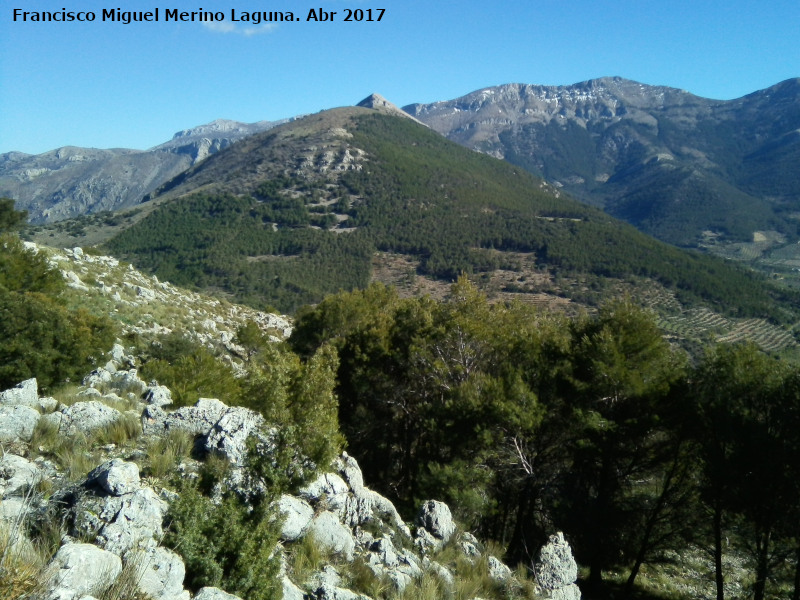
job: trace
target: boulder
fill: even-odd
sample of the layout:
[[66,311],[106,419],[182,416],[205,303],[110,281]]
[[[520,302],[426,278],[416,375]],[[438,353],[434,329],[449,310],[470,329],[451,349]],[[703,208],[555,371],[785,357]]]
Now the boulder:
[[277,503],[277,508],[283,518],[281,533],[281,539],[285,541],[294,541],[301,537],[307,530],[314,515],[314,510],[308,502],[290,495],[283,494]]
[[115,458],[100,465],[90,472],[87,479],[87,485],[96,484],[109,494],[116,496],[132,493],[140,488],[140,478],[138,464],[131,462],[127,462],[119,458]]
[[114,344],[109,354],[111,358],[118,366],[124,363],[132,364],[133,362],[132,358],[126,355],[124,347],[120,344]]
[[85,398],[87,397],[96,398],[100,398],[104,395],[97,389],[92,387],[89,387],[76,394],[77,397]]
[[375,555],[382,565],[388,568],[396,568],[400,563],[399,558],[392,542],[388,536],[385,535],[371,544],[370,551],[375,554]]
[[445,566],[435,561],[425,558],[423,561],[423,565],[427,571],[434,573],[444,584],[448,588],[452,589],[455,584],[455,579],[453,573]]
[[338,475],[333,473],[325,473],[319,475],[316,479],[299,490],[299,495],[303,498],[311,502],[316,502],[324,498],[329,502],[331,498],[346,495],[349,490],[347,483]]
[[551,591],[549,600],[581,600],[581,592],[579,587],[575,584],[569,584],[571,585]]
[[322,586],[316,590],[314,597],[318,600],[371,600],[370,598],[364,595],[358,594],[350,590],[344,588],[328,586]]
[[55,398],[49,397],[43,397],[39,399],[38,408],[43,413],[50,413],[54,411],[58,408],[59,402]]
[[488,556],[488,569],[489,577],[496,582],[502,583],[508,580],[512,575],[512,570],[500,560],[493,556]]
[[418,526],[423,527],[436,538],[445,543],[450,539],[455,532],[456,528],[449,508],[445,503],[433,500],[430,500],[423,503],[418,514],[417,521]]
[[30,511],[30,506],[23,498],[4,498],[0,503],[0,528],[4,523],[12,525],[16,522],[19,523],[27,516]]
[[28,405],[0,405],[0,443],[29,442],[32,436],[41,415],[37,410],[29,406]]
[[336,568],[332,565],[324,565],[320,571],[314,572],[306,583],[308,586],[314,589],[324,588],[334,588],[339,586],[342,582],[342,577]]
[[420,561],[412,551],[408,550],[398,551],[399,564],[396,569],[399,572],[406,575],[411,578],[420,578],[423,574],[423,570]]
[[299,496],[304,499],[313,504],[317,503],[324,500],[326,508],[334,512],[341,518],[345,511],[346,506],[349,494],[349,488],[347,484],[340,476],[334,473],[325,473],[319,475],[315,480],[299,490]]
[[371,512],[381,518],[386,519],[393,528],[400,532],[409,539],[411,539],[411,533],[408,527],[402,519],[392,502],[383,496],[371,490],[367,490],[368,496],[371,506]]
[[54,578],[55,585],[48,597],[49,600],[76,600],[86,595],[99,595],[109,587],[122,571],[122,562],[119,556],[91,544],[69,543],[61,547],[51,563],[57,572]]
[[21,406],[36,407],[38,404],[38,384],[36,378],[31,378],[20,383],[16,386],[0,393],[0,405],[15,406]]
[[61,433],[71,434],[78,433],[88,434],[96,430],[107,427],[115,422],[121,417],[121,413],[117,410],[107,406],[100,401],[92,400],[93,401],[80,402],[64,408],[41,418],[56,426]]
[[243,407],[233,407],[226,410],[205,436],[204,449],[208,452],[222,455],[233,465],[244,465],[248,453],[247,442],[249,437],[260,430],[264,424],[264,418],[259,413]]
[[341,524],[335,514],[329,511],[323,511],[312,520],[309,529],[309,535],[312,535],[315,541],[328,551],[334,553],[338,554],[343,557],[348,561],[352,561],[355,547],[355,541],[350,529]]
[[90,389],[99,388],[111,384],[114,375],[103,367],[99,367],[93,371],[83,379],[82,384]]
[[482,553],[480,543],[475,536],[468,532],[463,532],[460,537],[458,543],[460,550],[469,558],[473,558],[480,557]]
[[0,456],[0,498],[4,499],[14,496],[23,496],[28,490],[32,488],[38,483],[42,476],[37,466],[24,458],[13,454],[8,453]]
[[200,398],[193,407],[183,407],[169,413],[156,406],[147,406],[142,415],[143,432],[147,435],[162,435],[174,429],[188,432],[194,435],[206,435],[228,409],[227,405],[216,399]]
[[[214,587],[205,587],[200,589],[194,597],[193,600],[241,600],[240,598]],[[291,597],[287,596],[284,591],[284,600],[293,600]],[[303,600],[303,596],[301,596],[299,600]]]
[[170,389],[166,386],[158,385],[155,381],[149,385],[144,394],[143,399],[149,405],[161,407],[169,405],[173,403]]
[[[282,579],[283,600],[306,600],[306,594],[286,576],[284,575]],[[200,599],[203,600],[216,600],[214,599]],[[221,598],[220,600],[229,600],[227,599]],[[197,595],[194,600],[197,600]]]
[[98,513],[94,513],[90,507],[85,507],[84,518],[87,526],[99,531],[97,543],[109,551],[121,556],[131,549],[141,546],[154,547],[163,535],[162,522],[169,506],[150,488],[143,487],[134,492],[123,496],[110,496],[103,499]]
[[127,560],[133,561],[137,568],[137,587],[143,596],[152,600],[189,600],[189,592],[184,591],[183,584],[185,573],[185,565],[180,556],[168,549],[160,546],[149,550],[137,550],[126,556]]
[[565,540],[562,532],[558,532],[549,538],[549,542],[540,549],[539,561],[535,563],[534,568],[536,579],[540,587],[551,598],[558,598],[562,600],[580,599],[580,593],[577,587],[573,585],[577,578],[578,570],[570,546]]
[[128,370],[120,370],[113,374],[113,382],[116,387],[123,392],[133,392],[137,394],[142,394],[147,387],[147,384],[140,378],[139,378],[137,369],[132,368]]
[[366,489],[363,482],[363,474],[356,460],[343,451],[341,455],[337,460],[335,464],[339,473],[356,496],[363,495]]

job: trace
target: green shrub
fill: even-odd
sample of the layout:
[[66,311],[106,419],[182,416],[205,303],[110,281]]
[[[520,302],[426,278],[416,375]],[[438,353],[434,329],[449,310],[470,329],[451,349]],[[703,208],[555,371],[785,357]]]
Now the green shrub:
[[10,387],[27,378],[36,377],[40,387],[45,389],[53,384],[82,377],[91,367],[94,359],[93,354],[111,346],[115,337],[114,327],[109,319],[91,315],[85,311],[68,311],[58,296],[66,287],[58,270],[50,267],[44,254],[26,250],[18,238],[5,234],[0,237],[0,388]]
[[194,592],[205,586],[218,587],[248,600],[272,600],[281,598],[282,588],[278,575],[280,564],[279,555],[273,553],[278,540],[280,523],[263,505],[251,509],[232,496],[225,497],[217,504],[201,494],[195,486],[187,485],[181,491],[179,498],[171,505],[167,518],[168,525],[164,543],[182,556],[186,566],[185,586]]
[[235,404],[238,398],[240,385],[230,368],[216,358],[212,352],[203,346],[175,346],[179,353],[175,358],[155,358],[145,363],[141,370],[143,378],[148,381],[155,380],[171,389],[174,407],[191,406],[201,397],[219,398],[229,404]]

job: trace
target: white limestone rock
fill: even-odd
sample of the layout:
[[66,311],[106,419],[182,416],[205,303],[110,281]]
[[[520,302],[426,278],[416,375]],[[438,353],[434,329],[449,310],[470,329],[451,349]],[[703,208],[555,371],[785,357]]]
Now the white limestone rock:
[[315,541],[330,552],[338,554],[348,561],[352,561],[355,548],[355,541],[350,529],[341,524],[335,514],[329,511],[323,511],[312,520],[309,529],[309,534],[313,536]]
[[418,526],[423,528],[443,543],[446,543],[456,531],[456,527],[449,508],[445,503],[433,500],[428,500],[423,503],[420,509],[417,519]]
[[92,525],[91,515],[97,514],[94,526],[99,530],[97,543],[109,551],[121,556],[135,547],[154,547],[163,535],[162,523],[169,506],[151,488],[143,487],[131,493],[121,496],[110,496],[103,499],[99,513],[94,513],[88,506],[88,515],[84,511],[84,518],[88,524]]
[[185,431],[194,435],[206,435],[219,420],[228,409],[227,405],[217,399],[200,398],[193,407],[183,407],[169,413],[156,406],[147,406],[142,415],[143,432],[147,435],[163,435],[172,430]]
[[87,387],[96,389],[112,383],[113,374],[101,366],[93,371],[83,379],[82,384]]
[[115,422],[121,417],[121,413],[117,410],[107,406],[99,401],[93,401],[80,402],[64,408],[41,418],[57,427],[62,434],[70,434],[79,433],[88,434],[96,430],[107,427]]
[[115,496],[119,496],[132,493],[140,488],[140,477],[138,465],[135,463],[125,461],[119,458],[115,458],[100,465],[90,472],[87,479],[88,484],[97,484],[108,493]]
[[0,405],[37,407],[38,403],[38,384],[36,378],[31,378],[20,383],[16,386],[7,390],[0,392]]
[[30,489],[34,487],[42,479],[42,474],[35,464],[22,457],[8,453],[0,456],[0,497],[4,499],[14,496],[22,496]]
[[[284,575],[282,579],[283,600],[306,600],[306,594],[286,576]],[[207,599],[203,598],[202,600],[217,600],[211,598]],[[230,600],[228,599],[222,598],[218,600]],[[194,599],[197,600],[197,595]]]
[[48,596],[48,600],[75,600],[87,595],[100,594],[120,575],[122,568],[122,562],[119,556],[91,544],[69,543],[61,547],[52,561],[52,566],[58,570],[54,578],[55,585]]
[[502,583],[508,580],[512,575],[512,570],[500,560],[493,556],[488,556],[488,569],[490,578],[496,582]]
[[[215,587],[205,587],[200,589],[194,597],[193,600],[241,600],[240,598]],[[284,600],[294,600],[288,597],[284,591]],[[303,600],[302,596],[297,600]]]
[[34,430],[41,416],[37,410],[26,405],[0,405],[0,443],[29,442],[33,435]]
[[185,575],[185,566],[183,560],[174,552],[161,546],[148,550],[137,550],[126,556],[126,560],[132,560],[138,569],[137,585],[138,589],[144,596],[153,600],[189,600],[190,593],[182,588]]
[[304,535],[307,530],[314,515],[314,511],[310,504],[306,501],[287,494],[283,494],[277,503],[278,510],[283,518],[281,533],[281,539],[285,541],[293,541],[298,539]]
[[162,385],[158,385],[157,382],[152,382],[145,391],[143,398],[146,404],[161,407],[169,405],[173,403],[171,391],[168,387]]
[[538,584],[549,597],[561,600],[576,600],[580,598],[580,590],[573,585],[577,578],[578,570],[571,549],[562,532],[558,532],[550,537],[548,543],[541,548],[538,562],[534,566],[534,570]]
[[219,454],[223,456],[234,465],[243,465],[248,454],[247,441],[250,436],[257,433],[264,425],[265,421],[262,415],[246,408],[240,407],[233,407],[227,409],[206,435],[204,442],[204,447],[207,452]]
[[27,516],[30,508],[27,502],[22,498],[17,498],[7,497],[0,500],[0,527],[4,524],[12,524],[15,522],[19,522]]
[[403,520],[396,508],[391,501],[376,492],[371,490],[367,490],[369,499],[371,504],[372,513],[377,515],[379,518],[386,519],[393,528],[401,533],[408,539],[412,538],[410,530]]
[[123,392],[133,392],[137,394],[142,394],[147,387],[147,384],[140,378],[139,378],[137,369],[132,368],[128,370],[121,370],[114,374],[113,375],[113,382],[115,386]]

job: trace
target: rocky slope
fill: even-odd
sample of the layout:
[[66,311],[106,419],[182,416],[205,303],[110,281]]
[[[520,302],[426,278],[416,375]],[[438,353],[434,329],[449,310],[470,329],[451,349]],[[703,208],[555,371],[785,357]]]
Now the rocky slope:
[[[214,458],[227,463],[226,475],[215,483],[218,494],[229,492],[251,498],[259,476],[250,469],[254,451],[267,461],[277,450],[278,433],[261,415],[243,407],[229,407],[215,399],[200,399],[195,406],[173,409],[170,389],[140,380],[135,366],[137,359],[118,343],[109,353],[107,363],[87,376],[68,404],[39,395],[35,378],[0,393],[0,515],[0,592],[11,598],[33,597],[60,600],[96,598],[145,598],[152,600],[236,600],[219,588],[183,589],[187,570],[179,548],[162,546],[171,506],[179,501],[174,479],[199,479],[206,463]],[[280,561],[280,588],[285,599],[370,600],[366,594],[350,590],[347,586],[366,586],[364,577],[383,586],[381,597],[400,597],[430,579],[450,594],[471,571],[482,571],[496,597],[515,598],[523,590],[510,569],[490,554],[474,536],[457,528],[446,505],[433,500],[422,503],[415,523],[405,523],[389,500],[366,487],[356,459],[343,453],[327,471],[306,485],[273,501],[274,511],[281,516],[279,540],[272,553]],[[556,533],[541,551],[541,561],[534,566],[536,598],[578,599],[577,568],[564,537]],[[177,433],[189,439],[191,451],[175,457],[162,473],[154,466]],[[86,442],[83,470],[66,466],[64,448],[74,448],[78,438]],[[27,536],[55,527],[57,535],[45,557]],[[299,567],[304,539],[319,550],[321,558],[310,570]],[[123,425],[131,429],[130,437],[113,436]]]
[[[337,600],[420,597],[424,588],[436,589],[445,596],[506,598],[537,597],[579,598],[577,567],[564,537],[556,533],[531,571],[512,572],[469,532],[459,530],[446,505],[433,499],[423,503],[414,521],[405,522],[389,499],[367,488],[356,459],[344,453],[301,486],[273,495],[262,468],[293,452],[282,446],[281,428],[253,410],[205,397],[190,406],[174,406],[173,389],[141,378],[134,340],[161,339],[172,330],[198,344],[226,349],[234,372],[247,353],[235,343],[234,334],[241,324],[251,321],[278,343],[291,332],[290,320],[185,291],[145,275],[111,257],[85,254],[80,248],[62,251],[29,245],[29,249],[45,254],[67,281],[69,302],[110,315],[121,327],[122,339],[108,353],[97,349],[98,366],[77,384],[44,396],[32,378],[0,394],[0,597],[51,600],[237,600],[224,589],[195,585],[196,559],[227,543],[219,528],[203,539],[182,537],[179,522],[191,481],[211,482],[206,510],[232,496],[253,507],[268,497],[276,531],[272,546],[261,553],[276,567],[273,590],[287,600],[316,599]],[[252,598],[266,598],[269,590],[251,587]],[[232,529],[236,516],[224,514]],[[247,547],[235,548],[245,556]]]
[[454,100],[405,106],[407,112],[457,143],[510,161],[540,175],[582,199],[605,207],[609,212],[668,242],[695,246],[706,230],[737,240],[751,241],[754,230],[775,228],[796,235],[796,226],[786,208],[800,196],[797,162],[800,149],[800,79],[792,79],[733,101],[718,101],[698,97],[686,91],[660,86],[651,86],[616,77],[596,79],[564,87],[512,84],[483,89]]
[[244,137],[270,128],[285,121],[245,123],[221,119],[204,125],[177,132],[171,140],[145,151],[126,149],[96,149],[67,146],[38,155],[11,152],[0,155],[0,195],[17,200],[16,209],[28,211],[30,222],[45,223],[106,210],[112,211],[135,206],[151,191],[193,165]]

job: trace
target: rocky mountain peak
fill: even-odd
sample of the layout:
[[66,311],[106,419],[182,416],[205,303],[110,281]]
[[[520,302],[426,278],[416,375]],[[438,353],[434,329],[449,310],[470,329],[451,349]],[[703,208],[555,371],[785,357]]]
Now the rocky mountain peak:
[[382,108],[397,109],[397,107],[379,94],[373,93],[358,103],[357,106],[361,107],[377,109]]
[[373,109],[388,113],[395,116],[401,116],[407,118],[411,118],[419,123],[419,121],[407,112],[395,105],[379,94],[373,93],[355,105],[360,107]]

